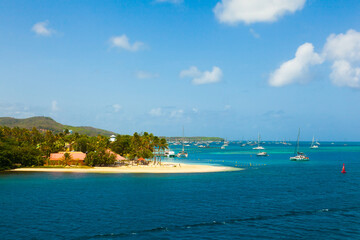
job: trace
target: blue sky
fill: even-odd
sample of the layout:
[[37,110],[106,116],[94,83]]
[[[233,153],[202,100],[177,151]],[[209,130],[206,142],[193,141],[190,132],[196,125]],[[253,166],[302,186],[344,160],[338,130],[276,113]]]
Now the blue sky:
[[33,116],[49,116],[64,124],[80,126],[87,125],[110,130],[123,134],[146,131],[159,135],[174,136],[181,135],[183,124],[187,136],[217,136],[232,139],[255,139],[259,131],[264,139],[295,139],[298,127],[302,128],[302,140],[311,140],[313,135],[320,140],[359,140],[360,118],[360,24],[360,2],[353,0],[340,1],[302,0],[206,0],[182,0],[62,1],[33,1],[1,0],[0,5],[0,115],[21,118]]

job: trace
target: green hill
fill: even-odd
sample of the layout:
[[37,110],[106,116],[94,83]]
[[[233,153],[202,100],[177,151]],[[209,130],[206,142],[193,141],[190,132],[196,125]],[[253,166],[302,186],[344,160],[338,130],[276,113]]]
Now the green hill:
[[61,132],[65,129],[72,130],[74,132],[78,132],[79,134],[83,134],[91,136],[104,135],[111,135],[116,133],[109,131],[101,129],[91,127],[81,126],[77,127],[66,125],[61,124],[49,117],[32,117],[24,119],[19,119],[8,117],[0,117],[0,126],[17,127],[31,129],[35,127],[40,130],[48,130],[52,131],[56,133]]

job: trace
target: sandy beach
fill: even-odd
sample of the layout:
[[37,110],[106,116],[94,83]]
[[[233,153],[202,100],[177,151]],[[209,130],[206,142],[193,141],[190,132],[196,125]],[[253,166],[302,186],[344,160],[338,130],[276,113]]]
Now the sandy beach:
[[133,166],[111,167],[107,167],[79,168],[75,167],[57,168],[17,168],[10,171],[25,172],[55,172],[90,173],[197,173],[216,172],[235,171],[239,171],[244,169],[238,168],[222,166],[201,165],[170,163],[163,163],[162,165],[150,166]]

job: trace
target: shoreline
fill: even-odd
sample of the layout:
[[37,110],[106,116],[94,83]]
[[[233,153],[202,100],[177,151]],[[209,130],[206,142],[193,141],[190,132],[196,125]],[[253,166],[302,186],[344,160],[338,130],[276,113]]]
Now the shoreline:
[[162,163],[162,165],[150,166],[143,165],[139,166],[131,166],[109,167],[99,167],[79,168],[75,167],[55,168],[20,168],[8,170],[14,172],[50,172],[73,173],[202,173],[219,172],[240,171],[245,169],[239,168],[223,166],[203,165],[187,164],[179,163]]

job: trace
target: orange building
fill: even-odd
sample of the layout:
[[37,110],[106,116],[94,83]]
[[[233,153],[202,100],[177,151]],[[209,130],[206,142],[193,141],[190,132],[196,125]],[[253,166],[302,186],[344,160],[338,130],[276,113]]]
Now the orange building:
[[[70,155],[71,160],[69,160],[68,164],[73,165],[85,165],[85,162],[84,162],[86,155],[86,153],[80,152],[68,152]],[[51,153],[50,156],[49,161],[49,165],[63,165],[64,159],[64,154],[67,152],[60,152],[58,153]]]

